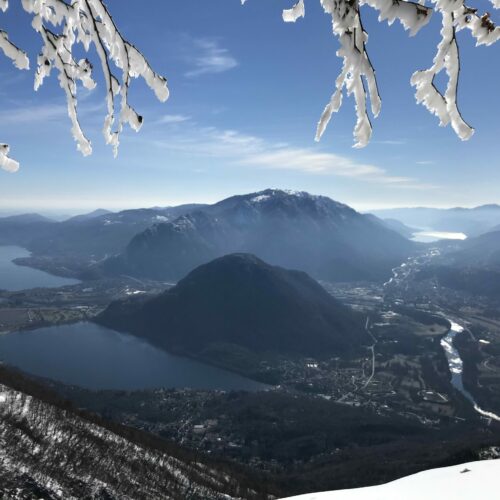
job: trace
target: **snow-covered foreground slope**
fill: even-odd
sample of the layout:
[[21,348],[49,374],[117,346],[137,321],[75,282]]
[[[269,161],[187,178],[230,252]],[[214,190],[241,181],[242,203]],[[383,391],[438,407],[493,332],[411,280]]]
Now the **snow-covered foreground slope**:
[[175,500],[179,499],[218,500],[262,498],[252,491],[239,486],[238,479],[223,471],[177,452],[166,452],[144,444],[134,437],[125,438],[71,412],[0,384],[0,498],[12,500],[36,499],[76,499],[80,498],[106,500]]
[[468,463],[456,466],[430,470],[406,477],[383,485],[364,488],[311,494],[293,497],[294,500],[430,500],[436,499],[445,500],[475,500],[479,498],[491,500],[500,498],[500,459]]

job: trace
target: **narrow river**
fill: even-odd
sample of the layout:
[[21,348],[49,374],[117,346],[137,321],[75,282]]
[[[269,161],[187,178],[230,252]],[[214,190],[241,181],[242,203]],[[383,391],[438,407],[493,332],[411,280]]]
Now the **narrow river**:
[[[446,336],[442,338],[441,345],[445,353],[451,375],[451,383],[473,406],[476,412],[485,417],[493,420],[500,421],[500,416],[492,412],[486,411],[479,406],[472,395],[466,390],[463,384],[463,362],[456,348],[454,347],[453,342],[456,336],[464,331],[464,327],[452,320],[447,318],[451,325],[450,329]],[[399,266],[392,270],[393,275],[388,282],[384,283],[384,287],[388,292],[392,289],[403,288],[405,281],[411,274],[423,264],[427,264],[435,257],[441,254],[437,248],[430,248],[426,253],[416,257],[411,257]]]
[[451,381],[453,386],[469,400],[474,407],[475,411],[484,416],[500,422],[500,417],[494,413],[483,410],[476,402],[471,394],[464,388],[462,375],[463,373],[463,362],[456,348],[454,347],[453,342],[456,336],[464,331],[464,327],[450,319],[447,320],[451,323],[451,327],[448,333],[441,341],[441,345],[445,352],[452,377]]

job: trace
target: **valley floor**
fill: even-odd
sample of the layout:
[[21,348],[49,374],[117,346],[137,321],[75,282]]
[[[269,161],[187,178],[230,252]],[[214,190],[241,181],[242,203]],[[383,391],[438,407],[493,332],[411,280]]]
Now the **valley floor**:
[[[415,278],[425,256],[394,269],[394,278],[385,284],[323,284],[331,293],[370,319],[366,324],[373,342],[354,359],[279,358],[261,361],[261,371],[273,371],[281,388],[257,393],[182,390],[106,391],[95,392],[48,382],[61,397],[108,420],[147,432],[153,441],[171,440],[200,457],[223,458],[273,484],[272,491],[284,496],[320,489],[337,489],[373,485],[426,469],[476,460],[487,447],[500,444],[500,425],[478,415],[469,401],[451,384],[449,368],[440,341],[450,327],[443,318],[454,318],[468,327],[455,344],[464,362],[464,384],[483,407],[499,412],[499,376],[500,320],[489,314],[490,305],[481,297],[470,298]],[[0,292],[0,333],[94,318],[111,300],[162,290],[165,284],[123,278],[85,283],[57,289],[36,289],[17,292]],[[5,451],[0,457],[0,498],[32,498],[16,496],[5,485],[23,484],[27,489],[45,482],[44,462],[37,459],[39,453],[50,453],[53,445],[45,438],[63,422],[44,422],[47,407],[37,403],[24,415],[26,395],[19,395],[20,402],[7,407],[0,398],[0,445]],[[473,496],[453,496],[452,489],[441,492],[433,482],[430,495],[417,482],[426,475],[421,473],[384,486],[303,496],[303,500],[397,500],[418,498],[462,500]],[[477,479],[484,465],[450,468],[450,488],[457,484],[460,493],[467,493],[467,487],[459,488],[466,477],[474,491],[478,483],[486,488],[487,480]],[[78,446],[86,447],[86,427],[72,417],[68,424]],[[114,457],[104,459],[106,467],[102,472],[111,475],[117,470],[137,467],[134,463],[122,463]],[[63,492],[71,497],[78,476],[52,476],[70,485]],[[419,496],[411,497],[396,486],[400,483]],[[14,402],[12,389],[3,389],[3,397]],[[145,458],[140,455],[130,458],[143,468]],[[85,457],[91,470],[101,470],[93,465],[95,457]],[[97,447],[106,446],[107,434],[101,434]],[[217,484],[214,495],[199,498],[220,498]],[[18,476],[21,467],[27,476]]]

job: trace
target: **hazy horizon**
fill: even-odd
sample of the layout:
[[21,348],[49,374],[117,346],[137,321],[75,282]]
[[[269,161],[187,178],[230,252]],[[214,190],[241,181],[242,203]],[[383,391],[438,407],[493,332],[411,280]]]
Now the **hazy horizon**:
[[[111,212],[119,212],[125,210],[172,207],[187,204],[213,204],[218,202],[231,196],[248,194],[252,191],[231,193],[218,197],[209,197],[196,199],[158,200],[152,203],[137,201],[126,204],[104,203],[98,204],[91,202],[77,206],[67,205],[59,203],[55,206],[33,205],[29,205],[9,206],[4,204],[0,205],[0,217],[15,215],[20,215],[30,213],[37,213],[45,216],[59,218],[69,217],[86,214],[99,210],[107,210]],[[341,199],[336,198],[327,194],[315,192],[309,194],[326,196],[334,200],[347,205],[359,212],[363,213],[367,213],[386,210],[425,208],[444,209],[463,208],[470,209],[486,205],[500,205],[500,200],[478,204],[462,205],[421,205],[417,204],[399,205],[384,205],[386,204],[375,205],[354,203]],[[273,187],[269,189],[282,189]]]

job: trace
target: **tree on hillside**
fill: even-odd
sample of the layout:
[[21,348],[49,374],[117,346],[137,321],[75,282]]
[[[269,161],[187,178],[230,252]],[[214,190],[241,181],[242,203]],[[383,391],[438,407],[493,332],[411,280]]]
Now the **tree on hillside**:
[[[493,24],[488,13],[481,15],[462,0],[422,0],[418,2],[403,0],[320,0],[323,10],[332,17],[333,34],[338,38],[340,45],[337,55],[343,59],[343,68],[336,80],[334,92],[321,117],[317,127],[316,140],[320,139],[332,117],[341,107],[344,91],[354,96],[357,121],[354,129],[355,147],[363,147],[368,144],[372,131],[368,101],[374,118],[379,115],[381,103],[375,72],[366,48],[368,36],[363,27],[361,7],[367,5],[379,11],[379,21],[387,21],[390,25],[397,19],[412,36],[428,23],[434,10],[442,17],[441,37],[433,63],[429,69],[414,72],[410,83],[416,88],[416,100],[438,117],[441,126],[450,125],[462,140],[468,140],[475,130],[461,116],[457,102],[460,65],[459,49],[456,36],[458,31],[468,28],[478,45],[490,45],[500,39],[500,29]],[[88,53],[92,46],[98,55],[106,86],[107,114],[105,118],[103,132],[106,143],[112,146],[116,154],[121,133],[126,123],[138,132],[144,119],[129,105],[128,91],[132,79],[142,77],[160,101],[165,101],[169,95],[166,79],[155,73],[141,52],[121,35],[103,0],[18,0],[28,14],[32,15],[32,27],[41,36],[42,48],[38,57],[34,87],[36,91],[53,70],[57,71],[60,85],[65,92],[73,136],[81,153],[88,156],[92,151],[91,144],[82,130],[78,120],[77,93],[79,85],[92,90],[96,84],[92,75],[92,65],[87,58],[76,60],[75,45],[80,44]],[[0,48],[19,70],[29,70],[28,55],[10,40],[7,33],[0,29]],[[283,11],[284,22],[294,22],[305,15],[305,0],[299,0],[291,8]],[[0,143],[0,168],[15,172],[20,165],[9,157],[9,145]],[[446,89],[443,94],[434,84],[436,76],[444,70],[448,77]],[[8,7],[8,0],[0,0],[0,10],[5,12]],[[495,8],[500,7],[500,0],[491,0]]]

